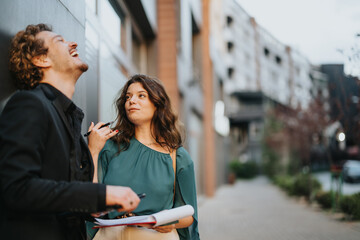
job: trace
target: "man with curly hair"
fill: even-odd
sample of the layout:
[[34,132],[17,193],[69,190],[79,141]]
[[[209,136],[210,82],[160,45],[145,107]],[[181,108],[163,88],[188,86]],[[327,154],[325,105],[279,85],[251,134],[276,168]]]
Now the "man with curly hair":
[[[94,168],[90,152],[80,133],[82,121],[84,114],[71,100],[75,90],[75,85],[80,75],[88,69],[88,65],[80,59],[76,43],[66,41],[62,36],[52,32],[51,28],[45,24],[30,25],[23,31],[18,32],[12,41],[10,52],[10,69],[14,76],[15,85],[21,90],[16,92],[7,103],[0,118],[0,209],[1,215],[0,224],[1,236],[5,239],[49,239],[53,240],[62,239],[86,239],[85,226],[84,222],[88,214],[104,211],[106,206],[121,205],[123,211],[131,211],[135,209],[140,201],[138,197],[130,188],[91,183],[94,172]],[[102,128],[109,138],[117,134],[108,128]]]

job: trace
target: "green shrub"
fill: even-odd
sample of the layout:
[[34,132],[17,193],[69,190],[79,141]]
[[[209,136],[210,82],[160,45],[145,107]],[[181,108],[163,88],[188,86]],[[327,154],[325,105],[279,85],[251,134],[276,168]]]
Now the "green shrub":
[[309,199],[311,199],[313,195],[314,194],[321,189],[321,185],[318,180],[312,177],[311,174],[297,174],[294,180],[293,189],[293,194],[297,196],[304,196]]
[[330,192],[319,191],[316,195],[316,200],[322,207],[322,208],[326,209],[330,209],[332,206],[332,193]]
[[289,161],[286,167],[287,173],[289,175],[294,175],[300,172],[301,170],[301,159],[299,157],[300,154],[298,153],[294,150],[291,151],[291,152]]
[[278,175],[273,178],[274,183],[291,195],[293,191],[294,179],[293,177],[286,175]]
[[275,152],[275,150],[265,146],[263,146],[263,168],[264,174],[270,178],[271,179],[273,178],[280,173],[283,172],[283,168],[280,163],[280,158],[279,154]]
[[340,207],[343,212],[349,215],[355,220],[360,220],[360,192],[352,195],[346,196],[345,196],[341,199],[340,203]]
[[250,161],[243,163],[237,160],[232,160],[234,161],[231,161],[229,166],[231,171],[235,173],[237,178],[241,178],[248,179],[252,178],[256,176],[258,172],[258,168],[257,164],[253,161]]

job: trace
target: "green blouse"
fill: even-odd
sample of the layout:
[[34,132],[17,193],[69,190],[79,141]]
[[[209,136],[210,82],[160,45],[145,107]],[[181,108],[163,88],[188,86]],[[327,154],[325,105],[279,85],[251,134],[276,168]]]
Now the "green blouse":
[[[99,156],[98,171],[98,178],[99,182],[111,185],[129,186],[135,193],[146,193],[146,197],[142,199],[139,205],[133,212],[137,215],[145,215],[187,204],[192,205],[195,211],[193,224],[187,228],[177,229],[181,240],[199,240],[198,230],[197,205],[193,162],[188,153],[183,147],[178,148],[176,152],[176,176],[175,197],[174,194],[174,173],[170,154],[162,153],[152,149],[144,145],[134,138],[131,138],[129,149],[118,153],[118,144],[111,140],[107,141]],[[111,219],[119,214],[112,212]],[[92,231],[88,228],[90,236]]]

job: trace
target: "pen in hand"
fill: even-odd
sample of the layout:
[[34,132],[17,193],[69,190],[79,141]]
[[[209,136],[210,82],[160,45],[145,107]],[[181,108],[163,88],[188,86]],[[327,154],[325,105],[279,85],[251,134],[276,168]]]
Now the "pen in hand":
[[[110,205],[112,206],[107,206],[105,211],[103,212],[98,213],[94,214],[91,215],[94,217],[102,217],[108,214],[109,212],[116,211],[119,209],[123,208],[122,207],[121,205]],[[147,196],[146,195],[145,193],[139,193],[141,194],[137,194],[140,199],[141,199]]]
[[[106,209],[106,211],[101,215],[104,215],[111,211],[112,211],[122,208],[122,206],[120,205],[110,205],[112,206],[108,206]],[[145,197],[146,197],[146,193],[141,193],[136,195],[141,199]]]
[[[108,126],[114,122],[109,122],[103,125],[98,129],[100,129],[104,127]],[[84,133],[84,137],[86,137],[90,135],[91,131],[87,132],[85,135]]]

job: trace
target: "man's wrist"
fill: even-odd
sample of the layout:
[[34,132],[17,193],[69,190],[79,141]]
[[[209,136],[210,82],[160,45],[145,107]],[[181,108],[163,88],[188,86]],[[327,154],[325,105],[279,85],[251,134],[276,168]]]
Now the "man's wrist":
[[99,213],[101,211],[105,211],[106,209],[106,185],[104,184],[98,184],[99,189],[98,196],[98,209]]

